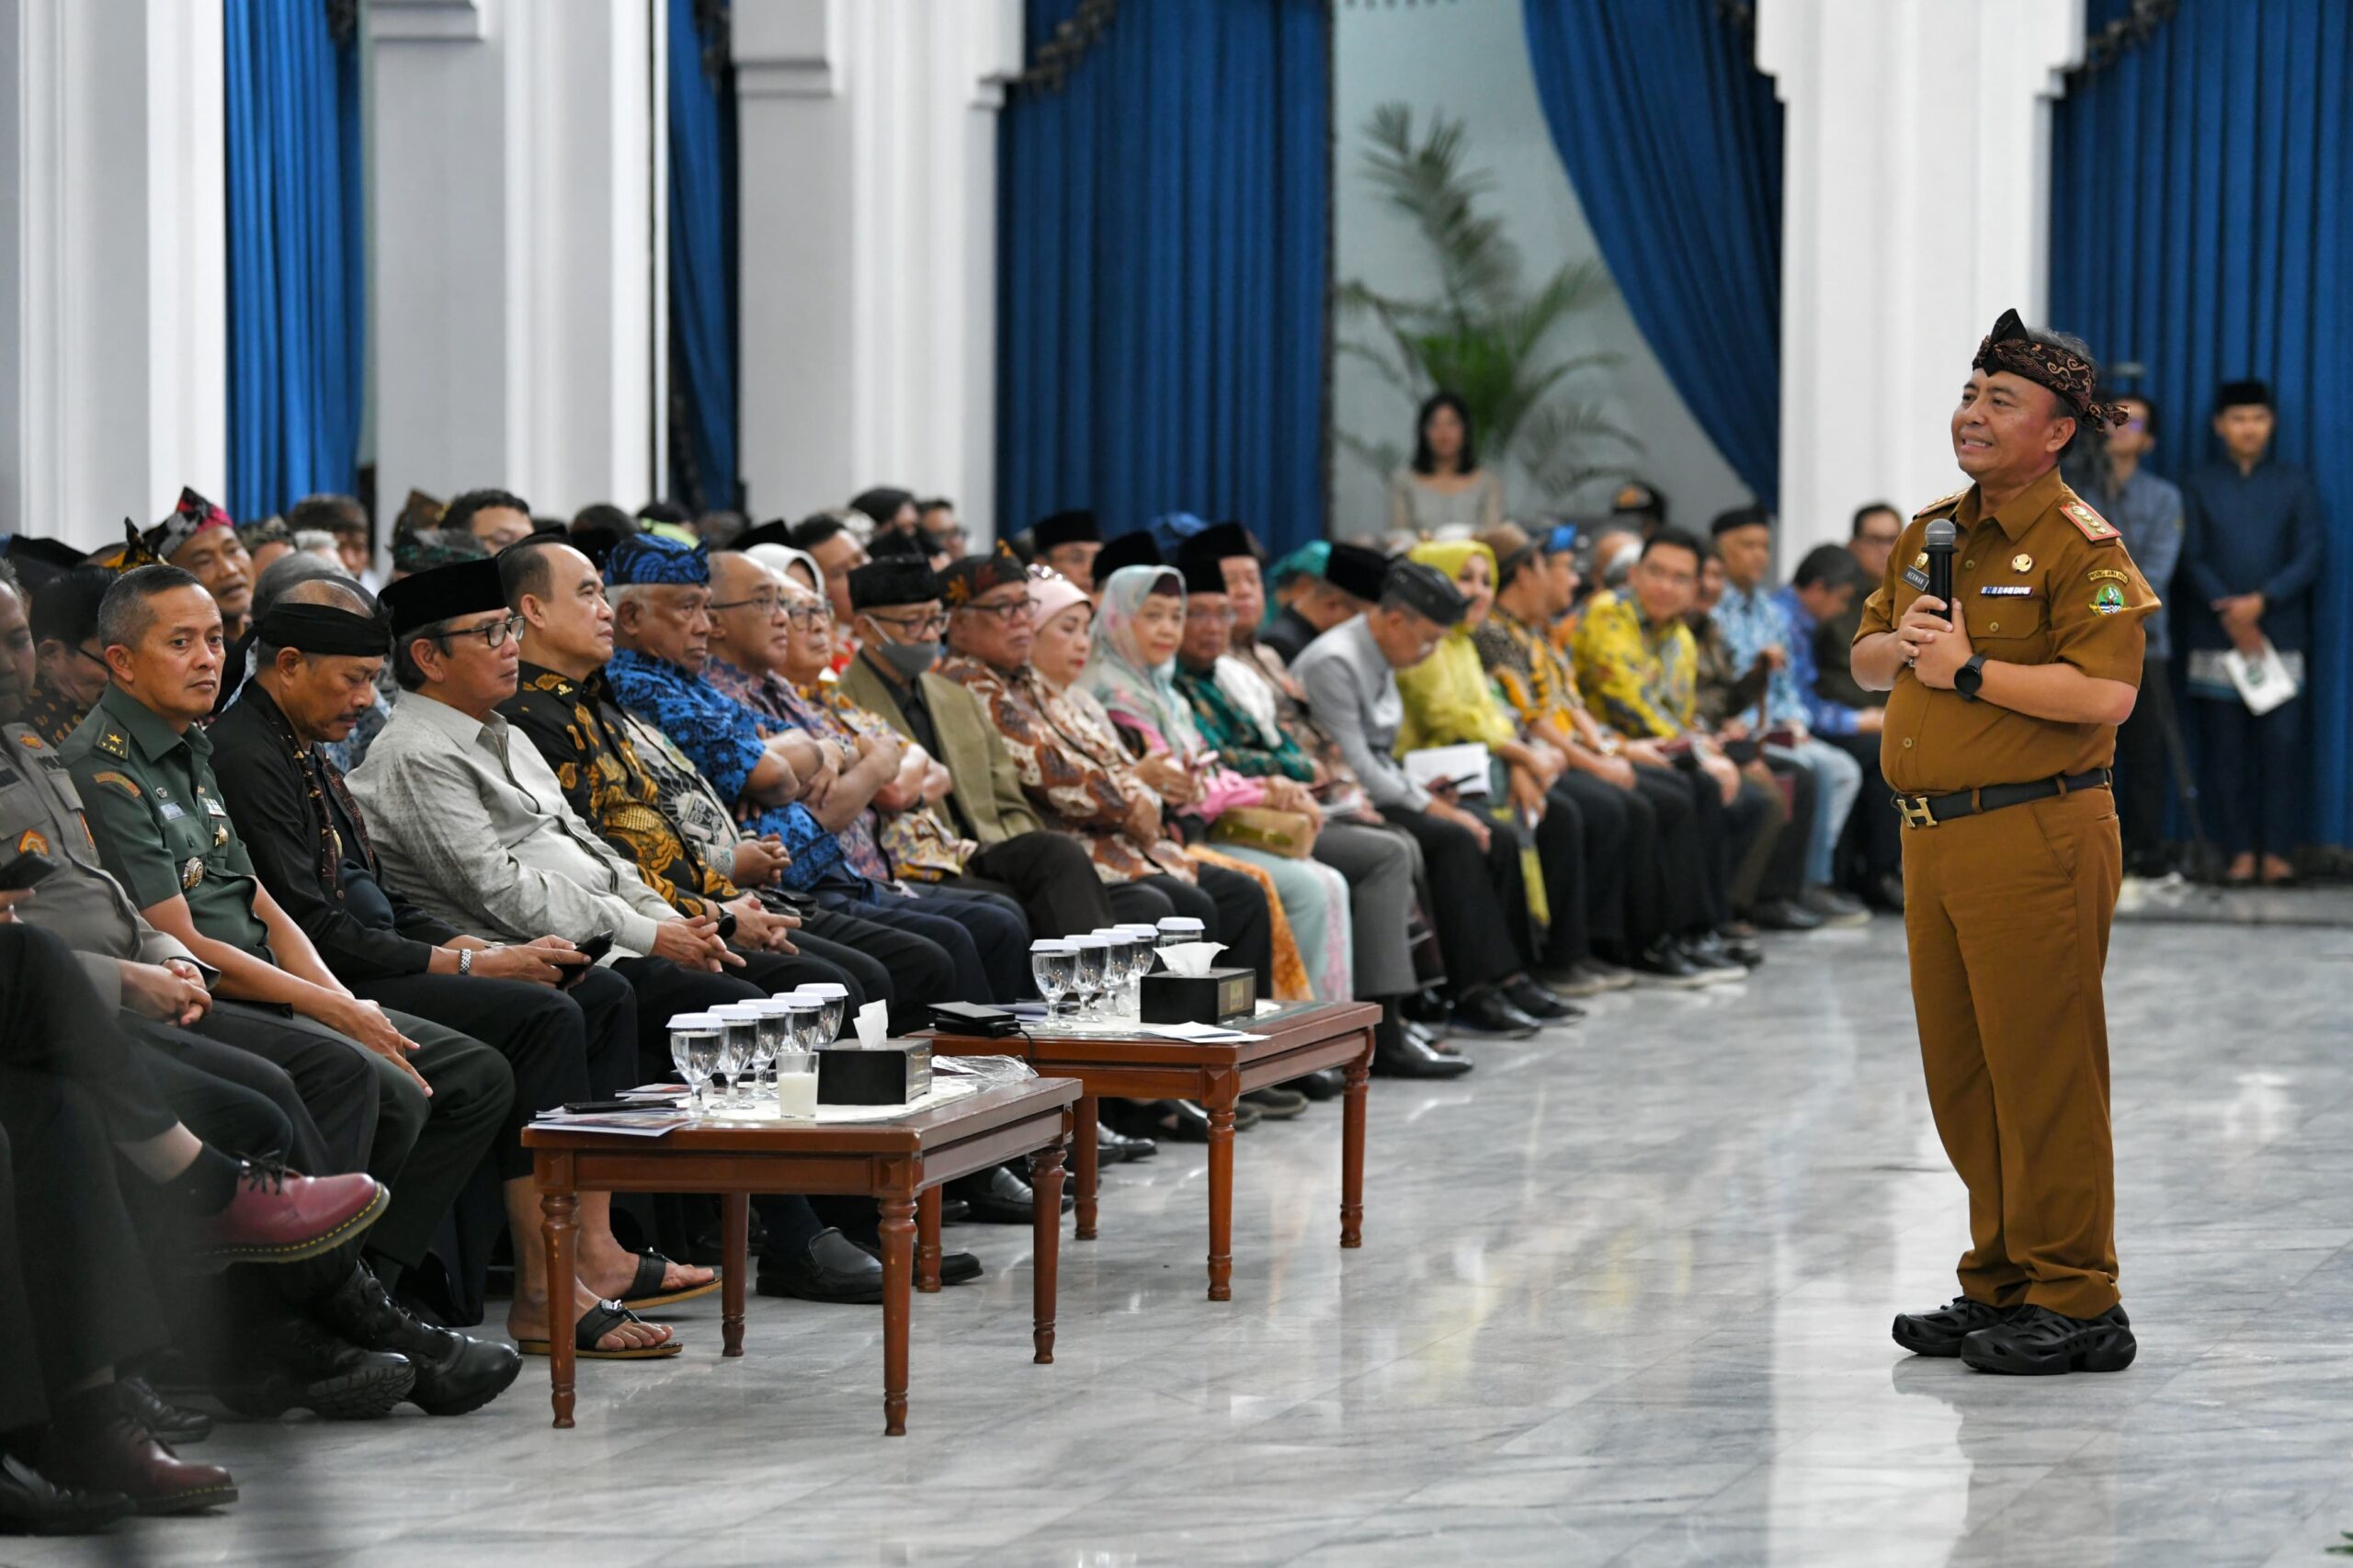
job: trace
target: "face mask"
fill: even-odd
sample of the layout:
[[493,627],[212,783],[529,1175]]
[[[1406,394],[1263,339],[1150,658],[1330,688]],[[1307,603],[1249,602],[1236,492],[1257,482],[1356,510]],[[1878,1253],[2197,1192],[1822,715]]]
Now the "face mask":
[[927,672],[938,660],[941,645],[937,640],[914,642],[870,642],[866,647],[902,676],[910,679]]

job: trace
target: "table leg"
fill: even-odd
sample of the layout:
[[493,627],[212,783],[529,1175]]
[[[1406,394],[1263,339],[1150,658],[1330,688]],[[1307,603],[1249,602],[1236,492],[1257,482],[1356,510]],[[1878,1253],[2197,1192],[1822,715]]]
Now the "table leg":
[[733,1190],[722,1194],[722,1357],[741,1358],[745,1328],[746,1283],[750,1267],[748,1257],[749,1193]]
[[1231,1080],[1205,1106],[1208,1112],[1210,1236],[1208,1300],[1222,1301],[1231,1300],[1231,1244],[1234,1126],[1236,1092]]
[[925,1190],[917,1199],[917,1229],[915,1290],[925,1293],[936,1293],[941,1290],[941,1263],[942,1187],[936,1186]]
[[571,1189],[542,1191],[542,1229],[548,1272],[551,1287],[548,1318],[553,1426],[560,1430],[574,1426],[575,1350],[569,1284],[574,1278],[574,1240],[577,1229],[577,1197]]
[[[1064,1174],[1064,1151],[1062,1140],[1031,1155],[1031,1183],[1033,1189],[1033,1323],[1034,1363],[1045,1365],[1053,1363],[1060,1229],[1060,1207]],[[1064,1140],[1068,1139],[1071,1119],[1065,1112]]]
[[1367,1086],[1373,1047],[1373,1034],[1368,1029],[1364,1051],[1348,1063],[1345,1071],[1341,1223],[1340,1245],[1344,1248],[1360,1248],[1363,1209],[1363,1178],[1367,1125]]
[[903,1194],[883,1197],[881,1201],[880,1238],[882,1251],[886,1436],[904,1435],[908,1376],[908,1345],[914,1236],[914,1199]]
[[1097,1203],[1099,1100],[1096,1096],[1083,1096],[1076,1103],[1074,1114],[1074,1127],[1073,1142],[1075,1168],[1075,1237],[1082,1241],[1093,1241],[1097,1235]]

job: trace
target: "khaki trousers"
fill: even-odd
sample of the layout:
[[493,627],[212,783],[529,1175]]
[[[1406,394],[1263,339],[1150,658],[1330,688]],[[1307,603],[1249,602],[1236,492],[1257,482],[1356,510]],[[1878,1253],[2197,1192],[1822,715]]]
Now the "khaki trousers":
[[2120,833],[2111,792],[2093,788],[1903,833],[1910,972],[1930,1105],[1944,1148],[1968,1189],[1972,1244],[1957,1270],[1963,1295],[1999,1307],[2029,1302],[2075,1318],[2095,1317],[2118,1303],[2109,1063],[2101,978],[2121,872]]

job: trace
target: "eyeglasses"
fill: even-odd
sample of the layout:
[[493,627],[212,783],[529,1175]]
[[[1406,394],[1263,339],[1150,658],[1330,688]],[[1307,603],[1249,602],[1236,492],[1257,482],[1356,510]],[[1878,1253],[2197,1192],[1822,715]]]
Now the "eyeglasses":
[[1026,597],[1020,599],[1003,601],[994,604],[975,603],[960,608],[973,613],[995,618],[1000,624],[1008,624],[1025,616],[1033,615],[1038,608],[1034,599]]
[[742,600],[709,603],[706,608],[710,613],[747,607],[756,607],[763,616],[773,619],[783,603],[779,596],[772,593],[754,594]]
[[893,617],[881,615],[870,610],[865,612],[867,618],[904,636],[924,637],[943,631],[948,624],[948,615],[938,612],[926,616]]
[[486,649],[495,651],[511,637],[518,640],[525,624],[525,618],[518,613],[512,613],[497,620],[481,626],[446,631],[438,635],[437,640],[445,642],[451,639],[479,637]]
[[825,605],[786,604],[784,612],[790,626],[804,630],[821,626],[830,626],[835,619],[830,607]]
[[92,652],[87,648],[77,644],[73,649],[74,653],[104,669],[110,668],[102,655]]

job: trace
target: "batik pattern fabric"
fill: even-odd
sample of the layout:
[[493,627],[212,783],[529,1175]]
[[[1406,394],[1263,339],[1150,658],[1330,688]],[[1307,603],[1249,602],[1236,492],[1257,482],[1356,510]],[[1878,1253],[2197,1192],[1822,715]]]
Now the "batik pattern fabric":
[[1677,619],[1654,627],[1631,597],[1606,590],[1593,597],[1578,620],[1573,644],[1575,673],[1582,689],[1609,727],[1630,737],[1671,739],[1688,733],[1697,721],[1698,649],[1691,629]]
[[37,734],[51,747],[62,745],[87,714],[90,710],[53,688],[45,676],[37,679],[24,710],[17,722]]
[[744,790],[767,749],[762,718],[677,666],[627,650],[617,652],[603,672],[620,703],[665,733],[732,805],[744,830],[752,836],[778,835],[794,858],[782,876],[787,887],[804,892],[826,878],[847,871],[846,850],[839,835],[828,832],[797,801],[771,807],[748,800]]
[[1255,778],[1278,777],[1310,784],[1316,777],[1313,761],[1292,737],[1276,727],[1270,743],[1267,731],[1239,705],[1226,686],[1213,674],[1196,673],[1180,666],[1175,676],[1176,690],[1188,702],[1200,739],[1237,773]]
[[1531,727],[1549,722],[1573,736],[1577,731],[1577,717],[1586,707],[1573,665],[1541,631],[1497,606],[1472,634],[1472,642],[1490,681],[1524,724]]
[[1148,846],[1134,837],[1126,825],[1139,800],[1158,798],[1138,776],[1107,716],[1077,691],[1057,691],[1026,665],[1009,676],[975,658],[959,654],[948,658],[937,672],[979,697],[1015,762],[1025,793],[1048,824],[1085,844],[1101,881],[1114,884],[1165,872],[1191,883],[1197,872],[1176,840],[1165,837]]

